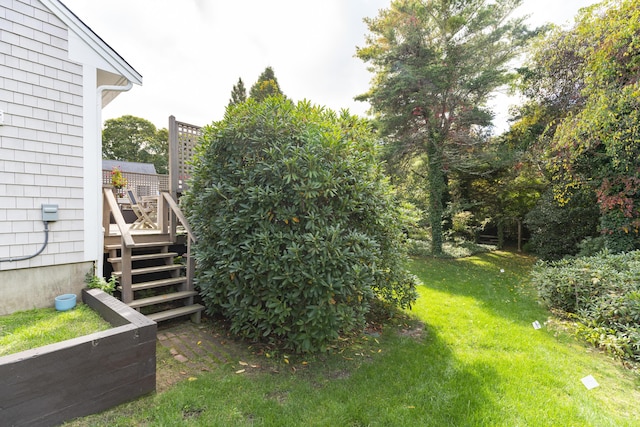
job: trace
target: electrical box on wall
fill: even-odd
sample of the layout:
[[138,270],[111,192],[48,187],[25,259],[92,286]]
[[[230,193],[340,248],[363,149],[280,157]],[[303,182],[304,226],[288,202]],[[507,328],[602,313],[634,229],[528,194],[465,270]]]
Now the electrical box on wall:
[[56,204],[42,204],[42,220],[46,222],[57,221],[58,219],[58,205]]

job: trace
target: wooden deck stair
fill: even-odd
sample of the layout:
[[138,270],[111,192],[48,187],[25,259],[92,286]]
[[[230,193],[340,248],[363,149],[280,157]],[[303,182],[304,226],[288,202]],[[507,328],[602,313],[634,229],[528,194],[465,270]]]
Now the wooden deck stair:
[[[124,268],[123,260],[122,251],[122,246],[118,244],[104,245],[110,256],[106,259],[113,265],[113,273],[118,279],[120,283],[118,288],[122,293],[124,302],[131,307],[140,311],[148,317],[157,322],[183,316],[190,315],[193,322],[200,323],[200,314],[204,307],[193,302],[198,293],[194,289],[189,289],[187,277],[183,274],[184,268],[183,264],[173,262],[179,253],[168,251],[173,242],[160,240],[156,242],[135,243],[129,247],[131,251],[129,268]],[[131,298],[127,298],[125,290],[127,279],[123,278],[123,274],[129,274],[130,280]]]
[[[105,207],[103,225],[106,231],[110,229],[108,219],[110,214],[114,217],[120,236],[106,232],[104,248],[107,258],[119,283],[118,288],[123,302],[157,322],[189,315],[194,323],[199,323],[204,307],[194,301],[198,294],[194,289],[193,280],[194,263],[191,254],[192,234],[181,211],[169,194],[160,195],[159,202],[157,231],[145,232],[142,236],[133,232],[125,222],[110,191],[104,191]],[[187,233],[186,240],[186,252],[180,263],[175,262],[180,254],[171,248],[176,247],[175,218],[182,224]],[[170,214],[174,214],[173,231],[169,229]]]

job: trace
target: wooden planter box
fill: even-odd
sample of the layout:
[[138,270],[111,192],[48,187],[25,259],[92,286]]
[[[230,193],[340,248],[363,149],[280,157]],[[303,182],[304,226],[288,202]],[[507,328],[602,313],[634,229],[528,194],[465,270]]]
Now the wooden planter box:
[[108,330],[18,353],[0,357],[0,425],[15,426],[53,426],[71,419],[99,412],[154,391],[156,386],[156,323],[102,291],[84,289],[82,293],[83,302],[96,311],[114,327]]

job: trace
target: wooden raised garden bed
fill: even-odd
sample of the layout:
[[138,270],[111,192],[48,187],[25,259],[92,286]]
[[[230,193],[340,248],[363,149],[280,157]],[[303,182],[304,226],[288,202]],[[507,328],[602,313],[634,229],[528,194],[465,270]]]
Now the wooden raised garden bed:
[[46,426],[57,425],[67,420],[96,413],[154,391],[156,386],[156,323],[116,299],[97,289],[81,291],[83,302],[99,313],[113,327],[108,330],[22,352],[0,357],[0,424],[11,426]]

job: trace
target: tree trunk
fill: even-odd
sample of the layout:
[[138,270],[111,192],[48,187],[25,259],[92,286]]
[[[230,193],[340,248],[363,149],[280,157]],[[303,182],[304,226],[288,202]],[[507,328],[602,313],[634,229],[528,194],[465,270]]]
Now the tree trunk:
[[437,147],[437,143],[433,140],[427,142],[427,150],[429,165],[428,175],[429,197],[429,219],[431,228],[432,240],[432,255],[436,256],[442,254],[443,238],[442,219],[443,211],[443,197],[445,184],[443,168],[442,169],[443,161],[442,156]]

